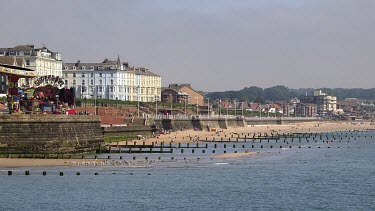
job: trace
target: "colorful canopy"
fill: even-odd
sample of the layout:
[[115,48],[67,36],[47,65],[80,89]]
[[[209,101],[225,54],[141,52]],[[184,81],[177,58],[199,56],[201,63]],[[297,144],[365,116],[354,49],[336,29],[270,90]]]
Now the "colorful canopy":
[[32,78],[37,76],[37,74],[31,69],[15,66],[12,65],[0,64],[0,74],[4,74],[9,76],[13,76],[17,77],[17,76],[21,78]]

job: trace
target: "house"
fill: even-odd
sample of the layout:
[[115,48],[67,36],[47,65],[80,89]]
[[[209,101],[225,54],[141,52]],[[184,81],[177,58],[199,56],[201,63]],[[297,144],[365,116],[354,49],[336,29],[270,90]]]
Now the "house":
[[167,87],[162,88],[161,95],[161,101],[166,103],[170,102],[177,103],[196,104],[200,106],[204,106],[205,105],[204,100],[204,96],[202,92],[197,91],[192,88],[190,84],[171,84]]

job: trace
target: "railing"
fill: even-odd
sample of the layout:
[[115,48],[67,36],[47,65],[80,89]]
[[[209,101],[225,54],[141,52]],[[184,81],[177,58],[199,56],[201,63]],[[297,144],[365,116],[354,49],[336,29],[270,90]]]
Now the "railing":
[[321,118],[317,117],[248,117],[229,115],[156,115],[158,116],[152,115],[154,116],[149,116],[149,118],[158,119],[187,119],[185,120],[194,119],[236,119],[243,120],[241,119],[248,120],[318,120]]
[[318,120],[321,118],[319,117],[245,117],[245,120]]

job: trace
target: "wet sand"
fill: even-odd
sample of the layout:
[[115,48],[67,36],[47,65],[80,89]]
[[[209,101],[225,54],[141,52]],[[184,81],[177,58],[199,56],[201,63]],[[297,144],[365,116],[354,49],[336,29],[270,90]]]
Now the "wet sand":
[[211,157],[213,158],[232,158],[243,157],[253,155],[257,153],[258,152],[248,152],[244,153],[234,153],[222,154]]
[[52,166],[67,166],[72,165],[73,162],[90,162],[96,160],[94,159],[35,159],[15,158],[0,158],[0,167],[37,167],[41,166],[45,167]]

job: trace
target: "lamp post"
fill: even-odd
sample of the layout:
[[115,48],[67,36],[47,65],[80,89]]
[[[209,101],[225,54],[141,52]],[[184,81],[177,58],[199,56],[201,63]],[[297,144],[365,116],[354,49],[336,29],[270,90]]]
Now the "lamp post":
[[184,108],[185,117],[186,119],[187,109],[187,94],[185,94],[184,97],[184,105],[185,103]]
[[169,94],[170,98],[170,104],[171,102],[170,107],[170,115],[172,115],[172,103],[173,101],[172,94]]
[[234,113],[236,117],[236,100],[234,100]]
[[96,101],[97,93],[96,81],[95,76],[95,72],[93,73],[94,79],[94,107],[95,113],[94,111],[95,115],[97,115]]
[[243,111],[243,102],[241,102],[241,110],[242,116],[244,116]]
[[219,117],[221,117],[221,99],[219,99]]
[[229,114],[229,100],[226,100],[227,112],[227,116],[226,114],[227,118]]
[[197,115],[198,116],[199,115],[198,112],[198,97],[195,97],[197,101],[196,109]]
[[207,98],[208,103],[207,107],[208,111],[208,117],[210,117],[210,109],[209,98]]
[[[85,98],[84,96],[85,102],[85,115],[87,115],[87,108],[86,103],[87,105],[87,101],[86,98],[87,100],[86,94],[87,93],[84,94]],[[83,87],[83,92],[86,92],[86,87]]]
[[[72,85],[74,89],[75,93],[77,91],[76,88],[76,83],[75,78],[72,83]],[[76,102],[74,98],[74,107],[76,107]]]
[[155,108],[155,119],[157,116],[158,105],[157,104],[158,98],[159,97],[155,96],[155,105],[156,103]]
[[137,115],[139,119],[140,115],[139,117],[140,110],[139,112],[140,109],[139,96],[140,89],[139,91],[139,87],[140,88],[138,84],[137,89]]

